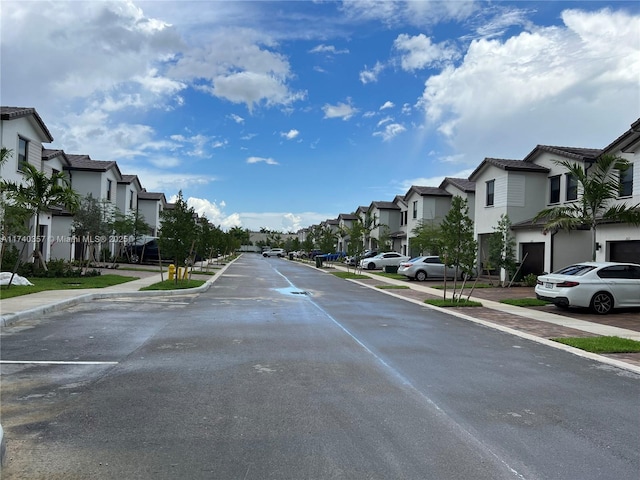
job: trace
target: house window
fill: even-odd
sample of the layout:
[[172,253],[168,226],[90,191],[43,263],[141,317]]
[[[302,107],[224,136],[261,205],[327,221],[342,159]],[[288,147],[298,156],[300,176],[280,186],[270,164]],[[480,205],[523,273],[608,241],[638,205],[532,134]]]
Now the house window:
[[111,198],[112,180],[108,179],[107,182],[107,186],[106,197],[110,202]]
[[550,177],[550,198],[549,203],[554,204],[560,202],[560,175]]
[[620,170],[620,196],[622,197],[633,196],[633,164],[631,164],[624,170]]
[[418,206],[418,202],[416,201],[414,201],[412,205],[412,217],[413,219],[417,219]]
[[571,201],[576,200],[578,195],[578,183],[577,178],[573,175],[567,172],[566,177],[566,200]]
[[29,141],[19,136],[18,153],[18,171],[22,172],[25,170],[24,165],[28,163],[28,153]]
[[131,191],[130,192],[129,209],[133,209],[134,201],[134,193],[135,192]]
[[495,182],[495,180],[491,180],[487,182],[486,183],[486,206],[493,206],[494,204]]

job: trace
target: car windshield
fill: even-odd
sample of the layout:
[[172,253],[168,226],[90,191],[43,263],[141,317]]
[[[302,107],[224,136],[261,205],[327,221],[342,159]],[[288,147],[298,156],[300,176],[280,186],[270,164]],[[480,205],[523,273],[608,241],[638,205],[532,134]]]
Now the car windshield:
[[572,266],[565,267],[553,273],[556,274],[574,276],[581,276],[594,269],[596,267],[589,265],[570,265]]
[[419,261],[423,259],[425,257],[420,256],[419,257],[415,257],[408,260],[408,263],[414,263]]

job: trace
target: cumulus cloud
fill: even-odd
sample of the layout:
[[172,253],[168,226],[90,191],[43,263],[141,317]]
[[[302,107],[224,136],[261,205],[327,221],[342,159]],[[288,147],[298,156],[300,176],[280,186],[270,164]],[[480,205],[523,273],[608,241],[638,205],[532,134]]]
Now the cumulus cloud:
[[350,119],[354,115],[359,111],[351,105],[350,98],[347,103],[340,102],[336,105],[332,105],[326,104],[323,107],[324,114],[324,118],[341,118],[346,121]]
[[244,123],[244,118],[238,115],[234,114],[231,114],[227,116],[234,121],[239,124]]
[[455,20],[462,20],[469,17],[479,8],[476,1],[470,0],[443,1],[439,0],[407,1],[352,0],[351,0],[342,1],[341,8],[348,18],[361,21],[377,20],[390,26],[402,23],[406,23],[416,26],[428,26],[436,24],[442,21]]
[[394,103],[390,101],[386,101],[379,109],[379,110],[383,110],[391,108],[392,108],[396,105]]
[[[428,124],[433,125],[454,145],[462,145],[469,152],[481,150],[484,155],[503,155],[508,152],[524,155],[536,144],[559,142],[571,144],[571,125],[576,125],[575,139],[592,138],[593,143],[585,146],[601,147],[612,140],[602,135],[604,122],[611,118],[623,117],[629,99],[638,98],[638,79],[640,75],[640,48],[636,35],[640,28],[640,16],[621,11],[605,10],[593,12],[566,10],[562,15],[564,26],[541,27],[503,40],[482,38],[472,41],[460,66],[449,65],[438,74],[428,78],[419,105],[423,110]],[[479,158],[469,156],[468,161],[477,163]],[[517,135],[505,134],[517,128]],[[625,118],[623,125],[635,120]]]
[[361,83],[365,84],[370,83],[376,82],[380,73],[384,70],[385,66],[380,62],[376,62],[376,64],[369,70],[366,65],[364,69],[359,76]]
[[281,132],[281,134],[280,135],[288,140],[292,140],[299,136],[300,131],[293,129],[289,130],[291,131],[285,132]]
[[455,47],[446,42],[436,44],[432,43],[431,39],[423,34],[420,34],[412,37],[406,34],[400,34],[394,42],[394,48],[399,51],[402,52],[400,62],[402,69],[409,71],[419,70],[453,60],[459,56]]

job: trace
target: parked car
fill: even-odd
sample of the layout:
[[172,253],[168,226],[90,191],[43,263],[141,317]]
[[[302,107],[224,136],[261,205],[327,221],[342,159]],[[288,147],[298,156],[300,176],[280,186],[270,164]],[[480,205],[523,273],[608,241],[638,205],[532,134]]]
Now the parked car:
[[410,259],[410,257],[402,255],[396,252],[384,252],[370,258],[364,259],[360,261],[360,267],[368,270],[381,269],[388,266],[399,266],[400,263],[406,261]]
[[285,256],[286,254],[285,250],[281,248],[275,248],[263,252],[263,257],[273,257],[275,256],[281,258]]
[[538,299],[549,301],[562,308],[575,307],[591,308],[596,314],[608,314],[613,308],[632,307],[640,307],[640,265],[629,263],[605,262],[585,262],[565,267],[553,273],[538,276],[535,292]]
[[159,247],[157,238],[153,237],[143,237],[135,242],[127,245],[128,256],[131,263],[155,262],[159,261]]
[[[409,261],[400,263],[397,273],[406,276],[410,280],[414,279],[420,281],[424,281],[431,278],[444,278],[445,274],[445,266],[438,256],[421,256],[410,259]],[[456,272],[455,267],[446,267],[446,276],[451,279],[455,278]],[[459,278],[462,278],[464,275],[463,271],[458,271]]]
[[354,266],[358,265],[361,260],[368,258],[370,258],[378,254],[379,253],[375,250],[365,250],[361,255],[357,256],[347,256],[345,259],[345,263],[348,265]]

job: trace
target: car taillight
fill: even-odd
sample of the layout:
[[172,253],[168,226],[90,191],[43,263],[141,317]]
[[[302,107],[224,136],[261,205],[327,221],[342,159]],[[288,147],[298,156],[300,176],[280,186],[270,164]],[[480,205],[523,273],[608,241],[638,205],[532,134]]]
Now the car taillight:
[[543,282],[539,280],[537,280],[536,283],[538,285],[543,285]]
[[562,288],[570,287],[574,287],[579,285],[579,282],[571,281],[565,281],[560,283],[559,284],[558,282],[557,287],[564,287]]

